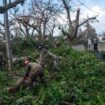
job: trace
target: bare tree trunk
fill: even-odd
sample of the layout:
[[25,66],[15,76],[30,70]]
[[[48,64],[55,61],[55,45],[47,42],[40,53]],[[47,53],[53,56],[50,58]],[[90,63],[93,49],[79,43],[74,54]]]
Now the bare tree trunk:
[[80,9],[77,9],[76,19],[75,28],[73,35],[74,36],[70,39],[73,40],[77,37],[79,25],[79,19],[80,13]]
[[67,14],[67,19],[68,17],[69,25],[68,23],[70,31],[73,31],[72,20],[71,22],[70,10],[71,7],[69,7],[66,1],[67,0],[62,0],[63,4]]
[[[12,68],[12,53],[10,45],[10,35],[9,30],[8,17],[8,13],[7,10],[4,14],[4,19],[5,27],[5,31],[6,45],[6,50],[8,62],[8,69],[11,70]],[[7,6],[7,0],[3,0],[4,7],[6,4]]]
[[46,20],[43,25],[45,25],[43,27],[43,31],[42,40],[45,41],[45,37],[46,31]]
[[26,38],[29,38],[30,37],[29,32],[29,30],[27,26],[25,27],[26,33]]

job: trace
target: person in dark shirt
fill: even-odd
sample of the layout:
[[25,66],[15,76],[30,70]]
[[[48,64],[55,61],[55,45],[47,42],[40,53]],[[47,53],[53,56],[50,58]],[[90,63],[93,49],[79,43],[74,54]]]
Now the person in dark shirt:
[[4,62],[5,64],[4,59],[4,55],[1,51],[0,54],[0,68],[3,68],[4,66]]

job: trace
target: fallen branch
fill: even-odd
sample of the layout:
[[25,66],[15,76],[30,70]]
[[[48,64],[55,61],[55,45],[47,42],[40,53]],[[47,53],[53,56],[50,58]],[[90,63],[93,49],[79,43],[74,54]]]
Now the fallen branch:
[[68,101],[61,101],[59,105],[75,105],[77,104],[66,102]]

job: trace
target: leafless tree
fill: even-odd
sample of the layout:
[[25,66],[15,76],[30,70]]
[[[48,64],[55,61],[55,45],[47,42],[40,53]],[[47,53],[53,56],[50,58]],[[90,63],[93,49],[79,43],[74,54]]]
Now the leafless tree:
[[45,36],[50,34],[50,35],[52,34],[53,36],[54,29],[56,26],[54,19],[57,19],[55,18],[60,11],[60,6],[58,6],[55,2],[54,4],[53,0],[46,0],[48,1],[42,0],[33,0],[32,4],[32,8],[29,10],[30,14],[28,15],[19,16],[15,19],[24,26],[28,34],[29,34],[28,31],[31,26],[31,30],[34,29],[32,32],[34,32],[35,31],[39,37],[40,40],[45,40]]
[[80,17],[79,19],[80,15],[80,9],[78,8],[76,12],[76,16],[74,17],[76,17],[74,21],[72,21],[71,16],[71,11],[72,13],[71,7],[72,9],[70,2],[73,0],[62,0],[62,2],[64,6],[65,11],[66,11],[68,22],[68,29],[66,32],[62,27],[62,33],[66,35],[68,38],[70,42],[71,43],[76,37],[77,36],[79,27],[83,26],[87,21],[92,20],[96,20],[96,16],[89,18],[88,18],[80,23]]

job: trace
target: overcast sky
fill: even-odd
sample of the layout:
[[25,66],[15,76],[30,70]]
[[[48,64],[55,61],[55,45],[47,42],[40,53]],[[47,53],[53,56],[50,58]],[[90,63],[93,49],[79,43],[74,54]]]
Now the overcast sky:
[[[88,14],[89,17],[97,15],[99,15],[97,19],[99,20],[99,23],[95,23],[92,25],[96,28],[96,32],[98,33],[102,33],[101,32],[105,31],[105,0],[79,0],[80,1],[88,7],[83,6],[85,5],[81,5],[80,7],[82,11],[81,13],[82,17],[86,17]],[[78,1],[78,0],[74,0],[77,1]]]
[[[100,15],[98,17],[99,23],[93,23],[93,27],[95,28],[97,33],[101,33],[101,32],[105,31],[105,0],[73,0],[74,4],[75,4],[75,8],[79,8],[77,7],[81,8],[81,18],[86,18],[87,16],[90,17],[97,15]],[[3,15],[0,15],[0,21],[3,20]],[[0,0],[0,5],[2,5],[2,1]],[[66,16],[62,17],[65,18],[65,17]],[[29,1],[31,0],[27,0]],[[85,7],[84,5],[85,3]]]

